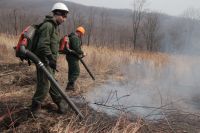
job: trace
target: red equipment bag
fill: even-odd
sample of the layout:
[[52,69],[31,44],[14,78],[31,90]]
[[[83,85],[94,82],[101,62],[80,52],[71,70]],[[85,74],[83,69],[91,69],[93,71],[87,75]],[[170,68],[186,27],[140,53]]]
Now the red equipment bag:
[[61,39],[59,49],[59,53],[64,54],[66,54],[67,49],[69,49],[69,39],[68,35],[66,35]]

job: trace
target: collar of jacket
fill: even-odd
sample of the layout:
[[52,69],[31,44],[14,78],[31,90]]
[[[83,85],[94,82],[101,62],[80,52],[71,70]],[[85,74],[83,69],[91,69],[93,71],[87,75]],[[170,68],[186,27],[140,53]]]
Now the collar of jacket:
[[48,21],[53,23],[56,28],[58,26],[58,24],[55,19],[53,15],[53,13],[49,13],[45,18],[44,22],[45,21]]

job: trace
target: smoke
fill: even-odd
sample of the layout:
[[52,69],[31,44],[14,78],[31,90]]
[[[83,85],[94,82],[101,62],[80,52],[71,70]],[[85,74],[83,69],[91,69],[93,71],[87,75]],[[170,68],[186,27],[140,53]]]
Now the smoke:
[[162,40],[161,41],[161,51],[163,51],[171,53],[175,53],[193,55],[200,55],[200,46],[199,42],[200,30],[200,24],[199,20],[182,17],[184,18],[173,18],[166,20],[161,20],[161,31],[164,35]]
[[145,117],[150,119],[154,118],[159,118],[162,116],[162,112],[170,112],[176,110],[193,113],[197,112],[200,108],[200,88],[199,90],[200,82],[199,83],[200,75],[200,60],[199,56],[179,56],[175,55],[170,57],[170,62],[162,67],[157,67],[153,62],[143,61],[132,62],[128,65],[122,66],[123,79],[117,80],[110,79],[107,84],[105,84],[92,90],[85,95],[86,99],[90,102],[90,104],[94,109],[98,110],[103,111],[109,114],[116,115],[122,111],[125,111],[138,116]]
[[113,115],[118,115],[118,113],[125,112],[131,113],[133,115],[139,116],[150,119],[160,118],[165,114],[169,114],[175,111],[179,111],[193,113],[199,112],[200,106],[199,99],[200,101],[200,81],[199,83],[200,75],[200,46],[199,42],[200,32],[200,24],[198,20],[186,18],[177,18],[176,17],[169,19],[164,19],[161,22],[161,32],[162,30],[164,35],[161,44],[161,51],[167,52],[171,55],[169,58],[169,62],[165,64],[161,67],[157,66],[154,62],[141,60],[131,62],[130,64],[121,66],[121,71],[124,77],[120,80],[113,80],[113,78],[108,81],[108,83],[94,89],[93,91],[89,92],[85,95],[86,99],[90,102],[92,107],[98,110],[106,112]]

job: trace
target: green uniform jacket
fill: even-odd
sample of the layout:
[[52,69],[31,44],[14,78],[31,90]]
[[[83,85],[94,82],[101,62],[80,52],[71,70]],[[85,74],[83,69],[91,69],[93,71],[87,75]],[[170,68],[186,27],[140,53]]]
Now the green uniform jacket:
[[57,32],[57,26],[58,26],[56,22],[53,18],[53,16],[49,16],[51,15],[47,16],[46,17],[43,24],[41,26],[38,31],[38,40],[37,47],[35,51],[36,55],[44,62],[42,63],[46,63],[47,59],[46,55],[53,55],[53,58],[56,60],[59,53],[58,54],[59,48],[59,41],[60,39]]
[[[78,77],[80,73],[79,60],[78,58],[73,55],[69,54],[67,54],[66,57],[68,64],[68,83],[74,84]],[[69,44],[70,46],[68,47],[72,50],[73,50],[81,56],[83,53],[83,51],[81,49],[81,40],[75,33],[71,33],[69,36],[69,40],[70,44]]]
[[82,55],[83,53],[83,51],[81,49],[81,39],[74,33],[72,33],[69,35],[70,49],[75,51],[77,54]]
[[[55,60],[57,59],[59,48],[59,37],[57,33],[57,27],[58,25],[54,19],[53,16],[46,16],[46,17],[42,25],[39,27],[37,35],[37,46],[35,51],[34,52],[41,60],[45,65],[45,66],[52,76],[54,76],[55,72],[48,64],[47,54],[48,55],[52,55]],[[52,86],[45,73],[41,70],[37,68],[37,88],[32,100],[37,103],[42,103],[46,97],[49,92],[52,98],[55,103],[59,103],[60,102],[62,98],[57,90],[54,86]]]

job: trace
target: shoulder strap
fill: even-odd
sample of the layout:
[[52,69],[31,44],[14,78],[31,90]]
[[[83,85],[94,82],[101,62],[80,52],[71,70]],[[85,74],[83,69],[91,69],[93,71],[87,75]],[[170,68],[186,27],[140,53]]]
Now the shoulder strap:
[[53,28],[52,33],[51,31],[51,35],[52,37],[54,30],[55,32],[55,28],[56,28],[54,23],[52,21],[48,20],[47,20],[42,23],[49,22],[52,24]]
[[53,28],[52,33],[51,31],[51,36],[52,36],[55,29],[55,26],[53,22],[46,20],[44,21],[38,25],[38,30],[44,23],[49,22],[52,24]]

